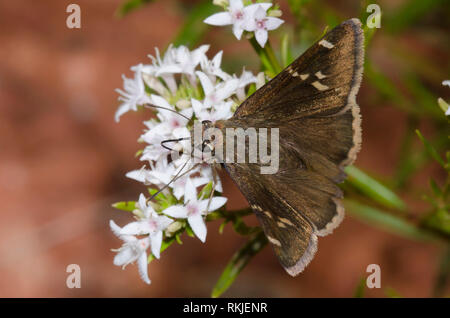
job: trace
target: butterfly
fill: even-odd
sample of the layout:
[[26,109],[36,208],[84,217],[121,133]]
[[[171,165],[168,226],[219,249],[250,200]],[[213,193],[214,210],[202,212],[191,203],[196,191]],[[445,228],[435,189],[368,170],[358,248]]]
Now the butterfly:
[[[216,128],[224,132],[229,128],[270,127],[279,129],[279,170],[272,174],[260,174],[260,163],[223,162],[222,165],[244,195],[260,222],[265,234],[281,264],[290,275],[294,276],[302,272],[312,259],[317,249],[318,237],[330,234],[343,220],[344,210],[341,200],[344,195],[338,186],[345,178],[344,168],[354,162],[361,145],[361,120],[356,98],[362,78],[364,51],[361,24],[358,19],[349,19],[327,33],[301,56],[242,103],[230,119],[213,123],[205,122],[205,128]],[[206,140],[211,149],[224,146],[225,138],[213,141]]]

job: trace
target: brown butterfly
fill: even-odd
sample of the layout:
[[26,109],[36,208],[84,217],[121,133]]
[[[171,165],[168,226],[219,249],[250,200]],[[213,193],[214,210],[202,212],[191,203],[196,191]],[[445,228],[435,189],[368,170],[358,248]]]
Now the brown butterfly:
[[[343,220],[344,209],[341,203],[342,192],[337,185],[345,179],[344,167],[353,163],[360,148],[361,140],[360,114],[356,99],[362,76],[364,50],[361,24],[358,19],[352,19],[344,22],[329,32],[283,71],[243,102],[229,120],[202,123],[204,130],[211,128],[220,129],[225,137],[227,128],[278,128],[279,138],[278,152],[279,156],[279,168],[275,174],[261,174],[261,162],[252,163],[236,162],[235,157],[221,163],[247,199],[258,218],[266,235],[283,267],[292,277],[302,272],[312,259],[317,249],[317,237],[330,234]],[[225,149],[229,139],[204,137],[203,146],[208,145],[211,151],[219,147]],[[246,151],[251,150],[246,139]]]

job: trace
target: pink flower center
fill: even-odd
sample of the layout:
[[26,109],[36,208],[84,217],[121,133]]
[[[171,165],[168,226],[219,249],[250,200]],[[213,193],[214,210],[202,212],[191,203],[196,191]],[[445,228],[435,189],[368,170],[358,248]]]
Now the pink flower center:
[[179,121],[177,119],[173,118],[170,123],[172,128],[177,128],[181,126]]
[[158,226],[157,222],[154,220],[150,220],[148,221],[150,229],[152,232],[156,230]]
[[197,205],[193,204],[188,204],[187,207],[188,212],[188,216],[193,216],[199,213],[199,210]]
[[240,10],[236,10],[238,11],[234,11],[233,16],[235,20],[242,20],[244,16],[243,12]]
[[257,20],[256,19],[256,24],[258,29],[265,29],[266,27],[266,20],[268,19],[263,18],[265,19]]

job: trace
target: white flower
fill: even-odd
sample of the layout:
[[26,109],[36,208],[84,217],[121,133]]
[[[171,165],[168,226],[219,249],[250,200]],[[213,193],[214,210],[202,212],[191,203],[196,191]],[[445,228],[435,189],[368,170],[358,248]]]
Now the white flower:
[[[189,178],[186,183],[186,187],[184,201],[184,205],[176,205],[168,207],[163,213],[173,217],[187,219],[188,222],[196,236],[203,242],[205,242],[207,231],[203,217],[206,213],[209,199],[197,200],[197,192],[195,187]],[[225,197],[213,197],[210,203],[209,211],[217,210],[225,204],[227,200]]]
[[223,52],[224,51],[221,51],[216,54],[212,60],[210,60],[205,56],[200,63],[202,71],[206,74],[207,74],[210,79],[214,84],[216,80],[216,76],[220,78],[225,81],[231,78],[231,76],[225,72],[220,68]]
[[239,82],[237,90],[236,89],[236,94],[239,100],[242,101],[246,98],[245,89],[245,87],[252,83],[256,83],[257,82],[257,78],[249,71],[245,71],[245,68],[239,78]]
[[173,220],[165,216],[160,215],[153,209],[151,205],[147,205],[145,196],[141,193],[138,204],[139,208],[143,213],[144,217],[135,222],[132,222],[123,227],[119,232],[122,235],[144,235],[148,234],[150,242],[151,250],[154,256],[158,259],[160,258],[160,252],[163,236],[163,232],[173,221]]
[[450,87],[450,80],[444,80],[442,83],[442,85]]
[[181,46],[176,49],[176,60],[180,68],[182,73],[194,76],[195,69],[205,57],[205,53],[209,50],[209,45],[203,45],[198,48],[190,52],[186,46]]
[[240,39],[244,30],[244,26],[249,21],[247,20],[252,18],[255,10],[259,7],[263,8],[265,10],[269,9],[273,5],[270,3],[264,3],[252,4],[244,7],[242,0],[230,0],[228,12],[222,12],[214,14],[204,20],[204,24],[205,23],[212,25],[221,26],[233,24],[233,33],[238,40]]
[[131,110],[137,111],[138,105],[142,105],[150,102],[150,98],[145,91],[145,87],[142,76],[142,69],[144,65],[140,64],[133,68],[135,71],[135,75],[133,79],[126,78],[124,75],[122,75],[124,83],[124,90],[116,89],[117,92],[121,95],[119,98],[122,102],[115,114],[115,119],[118,123],[121,115]]
[[[166,109],[158,109],[157,117],[161,122],[151,125],[150,129],[141,136],[142,140],[149,144],[144,150],[140,159],[143,161],[146,160],[152,161],[153,160],[157,160],[169,154],[170,150],[163,147],[161,142],[165,140],[185,137],[189,137],[189,131],[185,128],[188,122],[188,118],[192,117],[193,112],[192,108],[187,108],[180,111],[181,114],[187,117],[186,118],[174,112],[175,111],[174,107],[167,102],[164,98],[156,95],[151,95],[152,104]],[[166,147],[173,149],[176,144],[170,144]]]
[[234,115],[230,107],[233,105],[233,101],[221,102],[214,107],[213,109],[209,109],[205,104],[197,100],[192,99],[192,104],[195,114],[199,121],[203,121],[208,120],[214,123],[219,120],[225,120],[230,118]]
[[125,242],[119,249],[115,250],[117,254],[114,258],[113,264],[125,268],[129,264],[137,261],[138,268],[139,272],[141,278],[145,283],[150,284],[151,282],[148,276],[148,268],[147,255],[146,251],[150,245],[150,240],[148,236],[142,239],[139,239],[134,236],[130,235],[125,235],[121,234],[121,228],[114,223],[114,221],[110,220],[110,226],[113,233],[122,240]]
[[255,35],[257,41],[261,47],[264,47],[267,41],[268,37],[268,31],[273,30],[279,27],[284,21],[281,19],[273,17],[268,17],[265,9],[260,5],[254,12],[252,19],[245,20],[247,21],[243,28],[247,31],[254,31]]
[[227,98],[234,94],[239,85],[239,80],[235,78],[232,78],[226,81],[221,82],[216,85],[213,83],[207,75],[200,71],[197,71],[196,73],[201,83],[205,96],[203,103],[204,107],[208,108],[214,105],[217,105],[224,101]]

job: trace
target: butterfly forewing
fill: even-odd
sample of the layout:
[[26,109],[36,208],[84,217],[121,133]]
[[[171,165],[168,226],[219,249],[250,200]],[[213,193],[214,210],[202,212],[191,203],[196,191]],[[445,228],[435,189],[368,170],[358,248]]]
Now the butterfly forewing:
[[232,119],[216,123],[225,132],[225,128],[236,128],[263,127],[279,129],[279,170],[274,174],[261,174],[259,164],[239,163],[225,163],[225,168],[248,200],[258,217],[268,239],[271,243],[282,265],[292,276],[302,271],[312,258],[317,247],[317,236],[326,235],[338,226],[343,217],[343,209],[340,202],[342,193],[336,184],[343,181],[345,176],[343,168],[354,161],[360,146],[361,137],[359,109],[355,99],[361,81],[363,58],[363,36],[359,20],[353,19],[345,22],[333,29],[278,75],[246,100],[237,110]]

